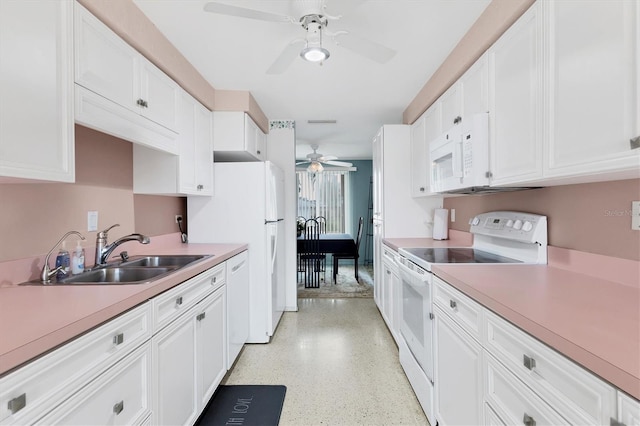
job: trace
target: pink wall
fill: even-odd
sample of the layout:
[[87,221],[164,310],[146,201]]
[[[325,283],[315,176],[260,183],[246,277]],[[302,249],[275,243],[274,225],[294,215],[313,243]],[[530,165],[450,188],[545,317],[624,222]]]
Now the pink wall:
[[[0,184],[0,262],[45,254],[64,233],[70,230],[77,230],[87,238],[84,246],[88,249],[95,246],[96,232],[87,232],[87,211],[99,211],[98,228],[103,229],[115,223],[122,225],[109,233],[111,239],[134,232],[140,232],[152,236],[178,232],[173,215],[182,214],[186,219],[186,200],[181,197],[142,196],[133,194],[133,164],[132,143],[80,126],[76,126],[76,184],[52,183]],[[72,248],[75,243],[70,241],[68,248]]]
[[558,247],[633,260],[640,260],[640,232],[631,230],[631,202],[640,199],[640,179],[548,187],[539,189],[494,194],[444,198],[444,208],[456,210],[456,222],[449,224],[452,229],[468,231],[470,218],[479,213],[490,211],[503,210],[525,211],[548,216],[549,244]]

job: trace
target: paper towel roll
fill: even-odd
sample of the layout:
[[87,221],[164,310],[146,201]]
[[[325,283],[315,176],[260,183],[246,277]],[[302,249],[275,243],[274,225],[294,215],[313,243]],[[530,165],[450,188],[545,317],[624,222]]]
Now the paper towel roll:
[[433,239],[440,240],[444,240],[448,239],[448,209],[434,209],[434,214]]

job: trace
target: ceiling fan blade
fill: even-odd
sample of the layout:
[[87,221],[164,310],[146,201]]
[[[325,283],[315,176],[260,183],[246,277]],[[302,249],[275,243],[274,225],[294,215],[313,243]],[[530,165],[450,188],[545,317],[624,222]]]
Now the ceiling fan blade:
[[324,156],[324,155],[317,160],[322,161],[326,161],[337,160],[338,158],[338,157],[331,155]]
[[289,16],[260,11],[258,10],[245,8],[217,2],[209,2],[203,7],[204,11],[220,14],[246,18],[274,22],[293,22],[293,18]]
[[323,161],[322,163],[324,164],[341,167],[351,167],[353,166],[352,163],[344,162],[340,161],[336,161],[330,160],[332,161]]
[[298,165],[310,163],[310,161],[301,161],[303,162],[299,162],[295,163],[296,167]]
[[396,51],[371,40],[357,36],[351,33],[345,31],[341,31],[334,36],[336,44],[374,61],[380,63],[385,63],[395,56]]
[[304,43],[304,39],[296,39],[287,45],[276,59],[268,69],[266,72],[268,74],[280,74],[286,71],[294,60],[299,55],[301,48]]

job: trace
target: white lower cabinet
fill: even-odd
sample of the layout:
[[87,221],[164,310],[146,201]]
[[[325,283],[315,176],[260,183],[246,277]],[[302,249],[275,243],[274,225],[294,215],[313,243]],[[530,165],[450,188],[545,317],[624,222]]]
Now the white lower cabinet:
[[618,413],[615,419],[612,418],[610,422],[611,426],[640,426],[640,401],[635,400],[622,392],[618,392]]
[[439,425],[474,425],[482,423],[482,346],[458,326],[437,304],[434,308],[435,316],[435,383],[435,416]]
[[640,425],[640,402],[630,397],[471,299],[436,276],[434,282],[435,339],[434,349],[435,371],[435,415],[439,425],[458,424],[523,424],[530,426],[570,424],[577,425]]
[[0,378],[0,425],[62,424],[67,425],[99,424],[104,425],[193,425],[214,393],[227,371],[226,261],[190,279]]
[[571,424],[558,414],[514,375],[492,356],[487,354],[484,361],[486,379],[484,391],[486,401],[493,407],[500,418],[507,424],[523,424],[527,426],[537,426],[548,425],[553,426]]
[[50,425],[56,424],[65,425],[134,425],[141,424],[151,415],[151,346],[148,341],[132,353],[112,367],[91,383],[36,423]]
[[[224,268],[224,264],[213,268],[160,296],[153,301],[157,324],[167,324],[164,328],[156,327],[157,333],[152,337],[153,357],[153,424],[188,425],[194,423],[226,372],[226,315],[224,278]],[[202,300],[202,294],[216,289]]]
[[384,245],[382,252],[383,267],[383,276],[380,283],[379,298],[376,302],[383,318],[397,343],[400,333],[399,326],[400,320],[399,316],[400,312],[400,301],[399,296],[401,284],[398,269],[395,261],[395,257],[398,253]]

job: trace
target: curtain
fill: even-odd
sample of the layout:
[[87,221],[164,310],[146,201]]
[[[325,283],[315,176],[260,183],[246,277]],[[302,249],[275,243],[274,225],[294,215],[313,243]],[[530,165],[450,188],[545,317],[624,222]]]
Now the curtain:
[[297,215],[307,219],[322,216],[326,219],[326,233],[344,233],[346,228],[345,224],[346,218],[346,211],[345,192],[347,187],[348,171],[326,171],[315,173],[310,173],[306,171],[297,171],[298,195],[298,210]]

